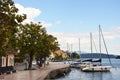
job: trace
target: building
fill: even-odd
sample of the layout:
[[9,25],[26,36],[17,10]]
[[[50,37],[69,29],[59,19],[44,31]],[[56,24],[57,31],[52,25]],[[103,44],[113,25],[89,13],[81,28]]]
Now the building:
[[9,52],[9,54],[5,56],[0,56],[0,75],[4,73],[8,73],[15,72],[14,67],[14,54],[11,50],[11,52]]
[[62,50],[58,50],[53,53],[56,54],[60,56],[61,54],[62,58],[67,58],[68,56],[66,52]]
[[50,57],[51,59],[55,58],[56,55],[61,56],[62,56],[63,59],[66,59],[68,56],[66,52],[62,50],[57,50],[53,53],[51,53]]

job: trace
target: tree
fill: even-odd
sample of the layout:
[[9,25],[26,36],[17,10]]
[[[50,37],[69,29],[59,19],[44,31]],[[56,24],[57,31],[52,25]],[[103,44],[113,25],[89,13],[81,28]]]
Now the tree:
[[35,23],[31,22],[30,24],[27,24],[19,26],[18,39],[18,41],[20,52],[19,54],[21,54],[25,56],[26,55],[30,56],[28,57],[29,59],[29,69],[33,68],[32,67],[32,63],[34,55],[35,56],[40,56],[44,58],[50,55],[51,51],[54,51],[58,46],[58,42],[57,44],[56,38],[51,35],[48,35],[45,29],[45,27],[44,29],[40,23]]
[[53,52],[59,49],[58,45],[59,47],[59,45],[57,41],[57,38],[51,35],[47,34],[43,34],[41,39],[42,41],[41,45],[41,49],[39,53],[37,54],[39,55],[43,58],[45,59],[47,56],[48,58],[51,53],[52,52]]
[[37,44],[40,44],[41,43],[41,39],[40,39],[43,34],[45,33],[45,29],[43,28],[42,27],[40,24],[33,23],[31,22],[30,24],[20,25],[19,28],[18,37],[18,41],[20,52],[19,54],[24,55],[25,57],[26,53],[29,57],[29,68],[30,70],[32,66],[32,62],[34,54],[37,53],[39,48],[37,48],[41,46]]
[[[37,53],[38,54],[35,54],[37,61],[38,62],[38,60],[41,60],[39,62],[43,62],[41,63],[37,63],[40,65],[42,65],[42,63],[44,63],[45,66],[45,63],[44,62],[46,61],[46,57],[49,57],[51,53],[59,49],[58,45],[59,47],[57,40],[57,38],[51,35],[47,34],[43,34],[41,38],[41,43],[38,45],[40,45],[39,50]],[[43,60],[44,60],[45,61],[43,61]]]
[[13,50],[14,51],[16,47],[16,35],[15,35],[17,31],[17,27],[26,17],[25,13],[24,15],[19,15],[17,14],[18,10],[15,6],[13,1],[11,0],[0,0],[0,56],[6,55],[8,52],[9,51]]
[[63,59],[62,55],[59,55],[55,53],[55,58],[54,59],[58,61],[62,61]]
[[80,58],[80,56],[75,52],[74,51],[71,55],[72,58]]

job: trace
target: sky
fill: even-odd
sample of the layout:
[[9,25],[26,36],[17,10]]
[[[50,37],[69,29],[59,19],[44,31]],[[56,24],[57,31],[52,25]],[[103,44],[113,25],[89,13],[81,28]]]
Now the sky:
[[[14,1],[16,6],[19,10],[18,14],[23,14],[23,13],[27,14],[27,18],[24,22],[24,23],[35,22],[41,22],[46,29],[48,33],[53,35],[53,36],[57,37],[59,43],[62,50],[77,51],[79,51],[79,40],[80,42],[80,50],[86,52],[90,52],[90,32],[92,32],[92,36],[95,44],[93,47],[93,52],[98,52],[99,52],[99,34],[98,36],[99,30],[99,25],[101,26],[106,43],[108,51],[111,54],[115,54],[120,55],[120,8],[120,0],[12,0]],[[102,52],[106,52],[102,41]],[[96,45],[97,51],[95,50],[95,47]]]

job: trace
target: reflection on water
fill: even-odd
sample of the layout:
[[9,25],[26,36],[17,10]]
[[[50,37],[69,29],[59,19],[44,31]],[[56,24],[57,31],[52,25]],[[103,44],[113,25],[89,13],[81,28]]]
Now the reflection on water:
[[[79,69],[76,69],[72,68],[70,73],[65,76],[55,80],[120,80],[120,60],[112,60],[114,66],[119,68],[113,68],[109,71],[111,72],[83,72]],[[104,61],[104,65],[108,64],[108,63],[105,59]]]
[[109,72],[83,72],[79,69],[76,69],[72,68],[70,73],[65,76],[66,77],[62,77],[58,79],[55,80],[120,80],[120,75],[119,72],[120,74],[120,69],[119,68],[115,69],[116,68],[110,70],[112,71]]

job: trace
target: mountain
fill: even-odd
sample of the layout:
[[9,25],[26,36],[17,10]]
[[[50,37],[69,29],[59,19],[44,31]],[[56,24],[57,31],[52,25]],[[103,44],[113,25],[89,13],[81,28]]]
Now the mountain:
[[120,59],[120,55],[118,55],[117,54],[116,59]]
[[[100,58],[100,54],[101,56],[101,58],[108,58],[108,55],[104,53],[99,54],[101,53],[92,53],[93,58]],[[81,58],[91,58],[91,53],[82,53],[80,54]],[[116,55],[109,54],[109,57],[112,58],[116,58]]]

